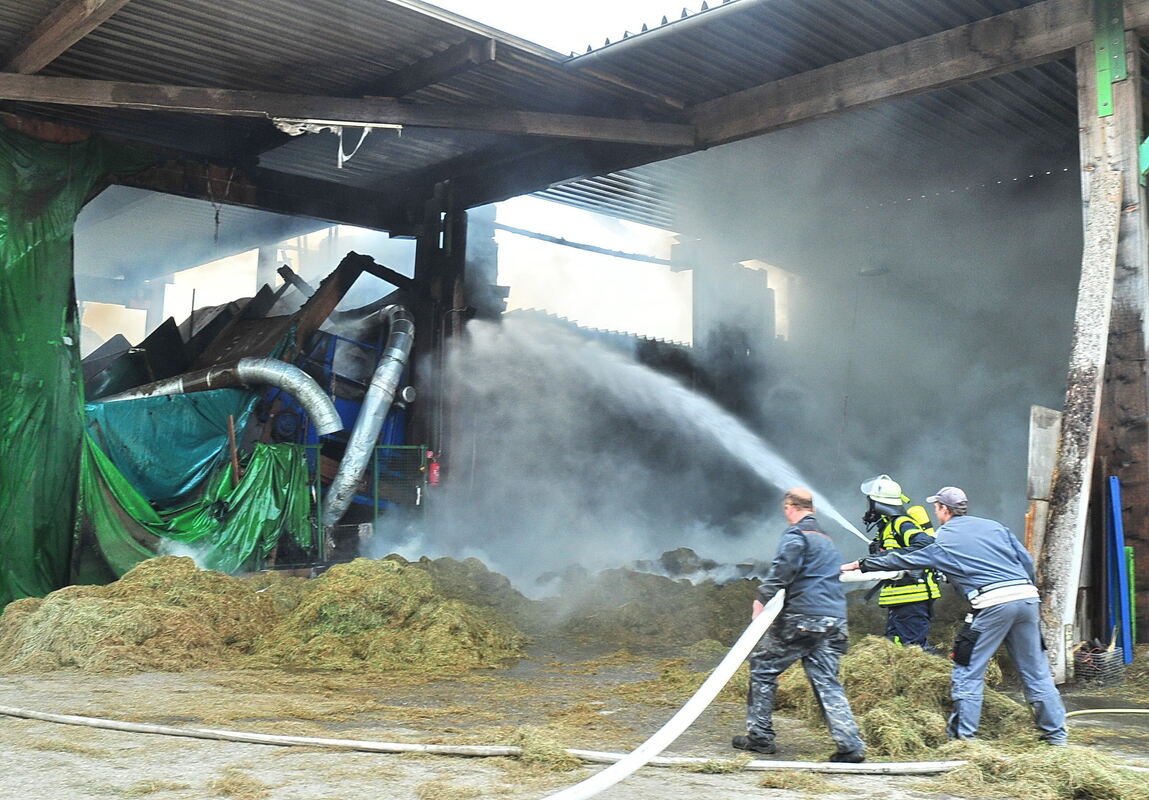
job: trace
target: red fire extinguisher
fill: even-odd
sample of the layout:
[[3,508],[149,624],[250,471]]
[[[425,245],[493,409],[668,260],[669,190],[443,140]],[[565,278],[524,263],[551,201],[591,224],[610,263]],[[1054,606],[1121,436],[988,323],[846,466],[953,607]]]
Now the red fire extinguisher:
[[433,451],[428,450],[426,454],[429,463],[428,468],[428,482],[430,486],[439,487],[441,480],[441,467]]

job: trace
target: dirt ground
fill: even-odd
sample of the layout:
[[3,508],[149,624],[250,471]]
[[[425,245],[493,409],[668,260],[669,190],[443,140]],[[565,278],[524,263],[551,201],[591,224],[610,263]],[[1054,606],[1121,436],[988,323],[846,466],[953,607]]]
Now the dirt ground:
[[[315,673],[251,672],[150,673],[127,676],[98,676],[64,672],[0,676],[0,704],[39,711],[168,725],[381,741],[453,744],[515,744],[538,736],[567,747],[625,752],[640,744],[675,712],[690,692],[657,683],[660,656],[559,657],[543,649],[509,669],[481,671],[447,679],[410,675],[375,676]],[[235,743],[94,729],[2,716],[0,738],[8,796],[31,800],[134,798],[169,800],[223,797],[238,800],[464,800],[471,798],[542,799],[604,767],[585,765],[566,771],[521,759],[382,754]],[[648,767],[600,795],[604,800],[674,799],[743,800],[746,796],[947,800],[957,796],[930,789],[930,777],[834,775],[804,790],[762,788],[762,772],[711,773]],[[1127,763],[1149,766],[1149,717],[1075,717],[1072,735],[1075,744],[1097,747]],[[715,703],[666,753],[730,760],[729,736],[742,730],[742,706],[732,691]],[[833,748],[825,732],[779,717],[779,759],[823,761]],[[1129,705],[1112,692],[1069,696],[1072,708]]]

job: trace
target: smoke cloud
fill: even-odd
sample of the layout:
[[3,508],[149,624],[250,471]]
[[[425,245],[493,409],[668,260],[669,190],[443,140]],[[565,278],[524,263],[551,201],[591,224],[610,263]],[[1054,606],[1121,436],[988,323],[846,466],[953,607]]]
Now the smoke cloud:
[[[743,369],[753,379],[740,389],[750,401],[752,424],[843,504],[862,510],[857,485],[873,474],[890,473],[917,502],[943,485],[960,485],[971,495],[971,513],[994,517],[1020,533],[1025,507],[1029,405],[1062,408],[1081,251],[1080,192],[1074,150],[1032,152],[1003,140],[941,144],[895,136],[876,114],[854,114],[685,157],[678,197],[684,236],[696,239],[697,269],[755,258],[799,276],[790,293],[789,340],[769,342]],[[734,316],[714,322],[738,326]]]
[[[470,323],[466,343],[456,350],[447,367],[457,426],[443,487],[432,488],[424,520],[381,518],[377,554],[476,556],[529,592],[540,578],[576,565],[592,570],[625,565],[684,545],[724,563],[768,561],[784,523],[778,510],[781,489],[806,482],[803,475],[727,411],[673,379],[635,362],[629,354],[616,352],[544,320],[508,318],[501,323]],[[827,522],[837,512],[826,502],[820,510]],[[853,538],[843,527],[842,540]]]
[[[691,243],[696,299],[709,267],[758,260],[797,277],[788,294],[788,338],[770,337],[747,323],[746,302],[734,297],[706,320],[695,319],[695,359],[717,386],[721,406],[739,411],[742,422],[701,396],[619,354],[540,322],[506,318],[502,326],[472,323],[448,367],[455,422],[444,486],[432,490],[425,518],[383,524],[378,548],[409,547],[411,555],[476,555],[528,592],[536,579],[577,564],[590,570],[623,565],[684,545],[725,564],[769,560],[784,522],[777,508],[781,485],[811,485],[824,523],[833,530],[846,558],[864,553],[862,542],[830,521],[828,509],[857,522],[866,508],[858,484],[877,473],[890,473],[917,503],[943,485],[961,485],[971,497],[971,513],[997,518],[1020,534],[1024,520],[1029,406],[1062,407],[1081,249],[1080,196],[1074,150],[1030,152],[1001,142],[932,142],[896,137],[877,115],[850,115],[677,159],[681,235]],[[744,346],[731,331],[750,334]]]

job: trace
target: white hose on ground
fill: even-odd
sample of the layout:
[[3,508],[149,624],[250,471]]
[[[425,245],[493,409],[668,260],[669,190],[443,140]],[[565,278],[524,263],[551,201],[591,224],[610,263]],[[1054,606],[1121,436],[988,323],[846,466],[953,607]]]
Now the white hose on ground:
[[1149,709],[1121,708],[1099,708],[1095,709],[1081,709],[1066,713],[1067,718],[1081,715],[1092,714],[1149,714]]
[[[55,714],[0,705],[0,715],[64,724],[134,733],[162,735],[277,746],[305,746],[382,753],[420,753],[448,756],[483,757],[516,757],[522,755],[522,748],[517,746],[468,745],[433,745],[264,734],[218,729],[194,729],[72,715]],[[741,765],[741,769],[748,771],[787,770],[845,774],[873,774],[902,775],[943,773],[967,764],[965,760],[913,762],[867,762],[858,764],[821,762],[803,762],[759,759]],[[566,748],[565,753],[587,762],[612,764],[626,758],[628,754]],[[650,766],[679,767],[713,763],[715,759],[700,757],[653,757],[646,762]],[[1121,764],[1122,768],[1140,772],[1149,772],[1149,768]]]
[[[380,753],[420,753],[449,756],[482,757],[515,757],[523,755],[519,746],[414,744],[253,733],[231,730],[186,728],[72,715],[55,714],[0,705],[0,714],[33,720],[136,733],[174,736],[265,745],[322,747]],[[843,764],[823,762],[796,762],[769,760],[755,760],[743,765],[743,769],[753,771],[784,769],[825,772],[884,774],[928,774],[946,771],[966,763],[962,761]],[[626,758],[627,754],[567,748],[566,753],[586,762],[612,764]],[[712,763],[714,759],[699,757],[656,757],[647,762],[654,766],[677,767]]]
[[583,781],[549,796],[545,800],[585,800],[614,785],[642,767],[680,736],[715,698],[749,654],[781,611],[786,590],[779,590],[756,618],[752,621],[720,663],[683,707],[655,733],[624,758]]

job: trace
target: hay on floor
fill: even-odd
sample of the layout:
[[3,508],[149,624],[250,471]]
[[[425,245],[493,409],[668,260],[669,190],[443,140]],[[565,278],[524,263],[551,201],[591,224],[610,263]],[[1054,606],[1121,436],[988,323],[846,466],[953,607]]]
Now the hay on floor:
[[[917,758],[929,755],[933,749],[945,742],[945,720],[951,709],[950,696],[951,660],[924,652],[919,647],[902,647],[883,638],[870,636],[853,645],[841,661],[840,674],[845,691],[871,755],[898,758]],[[1028,711],[1018,703],[992,688],[1000,682],[1001,672],[992,662],[987,672],[986,688],[979,736],[988,739],[1007,737],[1034,739]],[[821,723],[821,712],[798,663],[781,676],[777,700],[777,708],[796,712],[806,719]]]
[[197,568],[189,558],[162,557],[145,561],[108,586],[68,586],[43,598],[12,602],[0,617],[0,672],[39,672],[65,668],[94,672],[181,671],[206,668],[281,667],[332,670],[436,669],[454,671],[499,664],[520,654],[526,638],[492,609],[474,607],[443,597],[424,571],[393,562],[362,559],[334,567],[313,581],[266,574],[239,578]]

